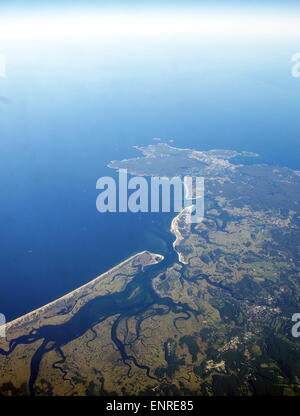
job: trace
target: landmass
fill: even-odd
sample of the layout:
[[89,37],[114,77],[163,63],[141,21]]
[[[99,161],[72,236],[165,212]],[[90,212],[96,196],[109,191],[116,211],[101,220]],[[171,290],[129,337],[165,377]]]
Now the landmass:
[[[205,218],[200,224],[189,224],[185,219],[186,212],[176,213],[168,231],[174,235],[168,251],[163,256],[145,251],[134,256],[105,274],[63,298],[7,325],[7,339],[0,339],[0,395],[200,395],[207,396],[300,395],[300,340],[292,336],[292,315],[300,311],[300,231],[300,172],[288,168],[255,163],[258,155],[254,153],[223,150],[198,151],[191,149],[179,149],[157,141],[158,143],[136,148],[143,153],[141,157],[109,162],[112,169],[126,168],[133,175],[159,176],[196,175],[205,177]],[[244,158],[253,158],[253,163],[242,164]]]

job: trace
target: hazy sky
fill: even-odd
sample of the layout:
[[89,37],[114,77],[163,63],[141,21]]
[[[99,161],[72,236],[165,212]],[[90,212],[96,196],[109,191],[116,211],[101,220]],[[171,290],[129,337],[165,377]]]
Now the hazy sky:
[[18,39],[44,37],[92,37],[123,34],[157,36],[169,34],[188,35],[232,36],[248,35],[269,36],[300,36],[300,8],[299,1],[253,1],[249,2],[233,0],[229,1],[185,1],[167,0],[162,2],[154,0],[149,1],[121,0],[80,1],[68,0],[34,1],[2,0],[0,4],[0,42],[10,38]]
[[287,9],[296,8],[300,9],[299,0],[252,0],[247,2],[243,0],[160,0],[42,0],[1,0],[0,9],[11,9],[18,8],[23,10],[31,7],[40,8],[63,8],[61,7],[78,8],[83,7],[85,8],[93,6],[94,7],[126,7],[131,6],[135,8],[148,7],[157,7],[161,8],[165,7],[169,8],[181,7],[185,8],[206,7],[245,9],[251,8],[256,9],[266,8],[271,9]]

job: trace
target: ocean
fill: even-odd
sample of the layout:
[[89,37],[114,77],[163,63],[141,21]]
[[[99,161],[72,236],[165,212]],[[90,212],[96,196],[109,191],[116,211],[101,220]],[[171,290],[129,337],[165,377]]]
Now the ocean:
[[248,39],[121,39],[116,38],[100,42],[66,41],[60,44],[24,41],[24,45],[3,43],[1,53],[5,54],[7,62],[7,77],[0,79],[0,159],[1,193],[0,216],[1,220],[0,243],[0,311],[10,320],[47,303],[89,281],[134,253],[147,249],[160,253],[165,251],[164,233],[168,232],[172,215],[168,214],[99,214],[96,209],[96,181],[100,176],[115,175],[106,165],[113,159],[121,159],[140,155],[132,146],[154,143],[152,138],[159,137],[163,141],[172,140],[172,145],[203,150],[219,148],[252,151],[260,154],[259,162],[300,169],[299,126],[300,80],[291,76],[291,57],[299,48],[299,39],[269,39],[259,42]]

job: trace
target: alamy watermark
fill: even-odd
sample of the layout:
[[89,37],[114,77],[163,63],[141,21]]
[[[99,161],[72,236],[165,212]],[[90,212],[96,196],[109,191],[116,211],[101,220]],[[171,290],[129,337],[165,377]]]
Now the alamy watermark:
[[292,328],[292,335],[295,339],[296,338],[300,337],[300,313],[294,313],[292,317],[292,321],[295,322],[295,323]]
[[300,53],[296,53],[292,56],[292,60],[293,64],[291,69],[291,73],[294,78],[299,78],[300,76]]
[[191,223],[201,223],[204,217],[204,177],[198,177],[186,176],[182,178],[178,176],[172,178],[162,177],[151,177],[148,181],[145,177],[139,176],[128,178],[128,173],[126,169],[120,169],[118,172],[118,182],[112,177],[103,177],[99,178],[95,188],[101,191],[97,198],[96,203],[97,210],[101,213],[112,212],[130,212],[134,213],[141,212],[181,212],[184,210],[188,214],[187,221]]

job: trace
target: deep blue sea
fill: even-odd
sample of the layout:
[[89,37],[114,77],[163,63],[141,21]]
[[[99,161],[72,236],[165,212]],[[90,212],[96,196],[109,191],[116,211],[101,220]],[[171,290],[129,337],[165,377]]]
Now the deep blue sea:
[[38,41],[15,45],[0,45],[7,59],[7,78],[0,78],[0,294],[0,311],[10,320],[59,297],[85,283],[134,253],[146,249],[163,252],[164,242],[160,234],[161,227],[169,227],[170,217],[165,214],[98,214],[95,205],[97,193],[95,185],[99,176],[115,174],[105,166],[111,159],[121,159],[138,155],[132,146],[153,143],[152,138],[159,137],[166,141],[172,138],[174,146],[201,149],[221,148],[253,151],[262,154],[260,161],[300,169],[300,78],[296,79],[291,76],[291,56],[300,50],[300,40],[271,38],[263,40],[235,39],[117,39],[101,42],[68,42],[43,44]]

